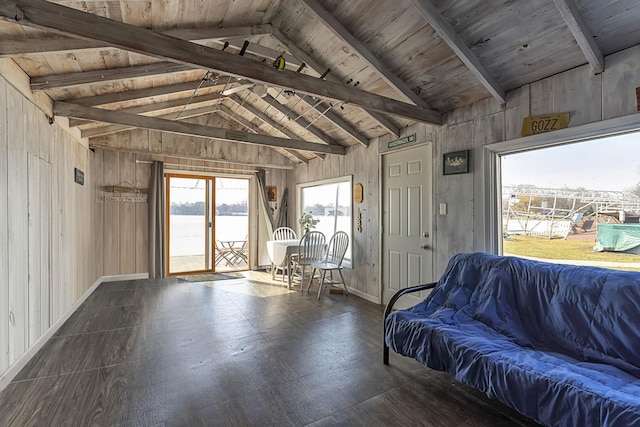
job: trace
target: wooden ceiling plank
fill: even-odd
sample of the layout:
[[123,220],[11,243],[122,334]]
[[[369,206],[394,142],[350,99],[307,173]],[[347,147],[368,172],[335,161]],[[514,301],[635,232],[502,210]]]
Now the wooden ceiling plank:
[[596,74],[604,72],[604,57],[602,52],[596,43],[592,33],[587,26],[578,8],[573,0],[554,0],[555,5],[563,18],[590,65]]
[[48,75],[31,78],[31,90],[35,92],[50,89],[106,82],[125,79],[131,79],[156,75],[188,71],[193,71],[193,67],[172,62],[163,61],[155,63],[144,65],[104,70],[97,70],[75,73]]
[[403,81],[385,65],[366,47],[357,39],[334,17],[315,0],[302,0],[309,10],[330,30],[339,38],[366,63],[374,69],[376,73],[406,101],[414,103],[415,105],[427,108],[425,101],[412,91],[404,81]]
[[442,115],[436,111],[422,107],[418,107],[392,99],[287,70],[277,70],[270,66],[250,59],[168,36],[124,23],[104,18],[74,9],[42,0],[3,0],[0,4],[0,18],[17,24],[31,26],[85,39],[102,41],[110,46],[179,63],[183,65],[223,72],[279,87],[290,88],[298,92],[319,96],[340,101],[409,119],[438,125],[442,123]]
[[449,46],[461,60],[493,96],[502,103],[506,103],[506,96],[505,91],[495,78],[491,74],[472,51],[456,33],[452,26],[445,20],[437,9],[430,0],[409,0],[420,14],[431,26],[435,31]]
[[279,138],[266,135],[258,135],[201,125],[168,120],[88,107],[58,101],[54,103],[54,114],[66,117],[72,117],[98,121],[104,121],[112,123],[185,135],[209,138],[233,142],[286,148],[331,154],[345,155],[346,151],[344,147],[328,145],[298,140]]
[[[0,57],[6,57],[29,54],[58,52],[73,51],[85,49],[98,49],[108,47],[106,44],[98,41],[90,41],[69,37],[40,37],[36,38],[0,39]],[[248,37],[258,35],[267,35],[271,33],[271,24],[265,24],[263,25],[246,26],[223,28],[188,28],[163,31],[162,34],[185,40],[196,41],[201,41],[220,40],[228,38]]]
[[[326,67],[325,67],[298,46],[277,28],[272,28],[272,35],[290,51],[295,56],[303,60],[310,69],[317,73],[319,77]],[[363,109],[383,126],[388,131],[398,137],[400,134],[400,129],[387,118],[381,114],[374,111],[363,108]],[[336,83],[341,83],[340,79],[330,74],[326,76],[326,80]]]

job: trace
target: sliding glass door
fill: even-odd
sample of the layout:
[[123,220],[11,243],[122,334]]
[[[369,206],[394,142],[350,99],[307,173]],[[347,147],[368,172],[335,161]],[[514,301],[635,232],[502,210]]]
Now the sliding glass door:
[[168,229],[167,250],[169,274],[177,274],[243,270],[248,268],[248,179],[219,178],[208,176],[180,175],[167,174],[167,213]]

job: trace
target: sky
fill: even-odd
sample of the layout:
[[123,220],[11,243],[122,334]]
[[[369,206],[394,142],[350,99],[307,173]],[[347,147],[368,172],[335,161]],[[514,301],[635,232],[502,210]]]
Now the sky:
[[502,157],[502,185],[530,184],[544,188],[576,188],[580,187],[590,190],[627,190],[640,182],[640,133],[636,133],[536,150]]
[[[172,178],[171,203],[180,203],[205,201],[205,181],[196,179],[184,178]],[[248,199],[248,185],[249,181],[246,179],[216,178],[216,196],[219,203],[224,203],[231,204],[241,202]]]

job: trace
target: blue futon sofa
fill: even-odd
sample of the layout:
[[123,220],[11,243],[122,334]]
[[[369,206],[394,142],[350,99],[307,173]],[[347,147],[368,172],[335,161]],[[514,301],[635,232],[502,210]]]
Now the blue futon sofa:
[[461,382],[471,386],[508,405],[530,418],[548,426],[640,426],[640,273],[546,263],[515,258],[476,253],[455,255],[450,261],[443,275],[436,284],[419,286],[413,289],[435,288],[424,301],[408,309],[391,312],[392,302],[385,314],[385,364],[388,364],[389,348],[400,354],[414,358],[430,368],[447,372]]

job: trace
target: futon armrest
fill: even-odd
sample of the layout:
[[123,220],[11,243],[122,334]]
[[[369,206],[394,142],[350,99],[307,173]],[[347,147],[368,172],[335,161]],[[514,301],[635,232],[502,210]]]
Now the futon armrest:
[[438,282],[434,282],[432,283],[424,284],[406,288],[400,290],[395,293],[391,298],[385,309],[383,321],[383,363],[388,366],[389,362],[389,348],[386,343],[385,336],[386,338],[386,320],[389,315],[393,309],[394,304],[404,295],[407,294],[421,291],[434,288]]

